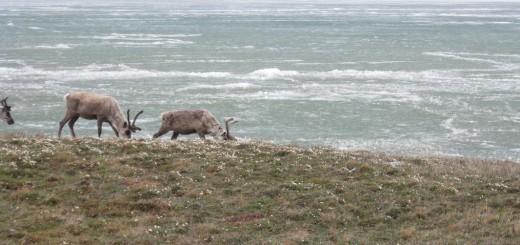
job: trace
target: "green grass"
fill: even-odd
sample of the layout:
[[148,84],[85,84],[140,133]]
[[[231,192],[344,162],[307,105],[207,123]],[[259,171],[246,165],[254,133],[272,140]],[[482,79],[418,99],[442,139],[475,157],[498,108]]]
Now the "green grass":
[[391,156],[377,153],[339,151],[327,148],[308,148],[276,145],[263,142],[170,141],[98,139],[94,138],[64,139],[11,135],[0,138],[0,239],[5,244],[325,244],[520,244],[520,163],[452,158]]

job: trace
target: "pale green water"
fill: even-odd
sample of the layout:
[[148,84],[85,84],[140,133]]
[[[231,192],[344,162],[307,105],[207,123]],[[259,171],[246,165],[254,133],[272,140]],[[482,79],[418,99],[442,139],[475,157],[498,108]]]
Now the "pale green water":
[[[255,139],[307,145],[325,144],[344,149],[360,149],[417,155],[452,155],[520,161],[520,4],[426,5],[284,5],[234,4],[230,5],[150,4],[38,4],[28,5],[7,1],[0,5],[0,96],[9,96],[16,122],[14,126],[0,125],[1,132],[20,132],[56,135],[58,122],[64,115],[63,95],[71,91],[92,91],[116,97],[123,109],[146,110],[137,124],[145,130],[134,135],[139,138],[148,138],[159,128],[161,112],[174,109],[207,108],[220,119],[231,115],[241,122],[234,127],[234,134],[243,140]],[[96,136],[95,122],[80,119],[76,125],[77,133],[84,136]],[[104,137],[115,137],[108,125],[104,130]]]

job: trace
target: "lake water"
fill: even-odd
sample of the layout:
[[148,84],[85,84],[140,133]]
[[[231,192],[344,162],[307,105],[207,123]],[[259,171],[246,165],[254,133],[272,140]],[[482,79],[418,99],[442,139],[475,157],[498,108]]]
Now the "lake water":
[[[243,140],[265,140],[283,144],[324,145],[350,150],[365,150],[412,155],[460,156],[520,161],[520,3],[449,4],[231,4],[166,3],[156,2],[145,4],[107,1],[87,4],[76,2],[30,3],[11,0],[0,3],[0,97],[8,96],[16,125],[0,124],[1,133],[19,132],[56,136],[58,124],[64,114],[63,96],[70,91],[90,91],[115,97],[123,110],[145,111],[136,124],[144,129],[133,136],[139,138],[148,138],[159,129],[161,112],[176,109],[209,109],[219,120],[232,116],[240,121],[233,128],[234,135]],[[76,124],[76,133],[81,136],[96,136],[96,122],[80,119]],[[102,137],[114,137],[112,130],[106,124]],[[70,136],[69,129],[64,127],[65,138]],[[180,139],[196,139],[195,134]]]

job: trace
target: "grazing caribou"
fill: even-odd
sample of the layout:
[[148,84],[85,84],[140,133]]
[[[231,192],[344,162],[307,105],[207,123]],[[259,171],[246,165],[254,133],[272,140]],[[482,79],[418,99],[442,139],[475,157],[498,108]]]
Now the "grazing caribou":
[[11,108],[12,107],[8,105],[6,101],[7,101],[8,97],[6,97],[0,101],[2,106],[3,106],[1,115],[1,119],[7,122],[8,125],[10,125],[14,124],[14,120],[11,116],[10,114]]
[[154,139],[159,137],[173,130],[173,134],[171,140],[177,139],[178,135],[181,134],[185,135],[190,134],[197,133],[200,139],[205,139],[205,135],[209,134],[218,140],[236,140],[236,138],[230,135],[229,130],[230,125],[239,122],[232,119],[234,118],[227,119],[225,122],[226,130],[224,131],[219,123],[215,118],[212,113],[207,110],[204,109],[200,110],[177,110],[165,112],[161,114],[161,118],[162,122],[159,131],[153,135]]
[[64,100],[66,104],[66,110],[65,117],[60,121],[59,126],[58,137],[61,137],[61,133],[62,129],[67,122],[72,133],[72,137],[76,137],[73,127],[75,123],[80,117],[89,120],[97,120],[98,136],[99,138],[101,136],[102,126],[103,122],[107,122],[113,129],[117,137],[131,138],[131,133],[142,129],[134,125],[137,118],[143,111],[138,112],[134,118],[132,123],[130,123],[130,108],[127,112],[127,118],[125,118],[121,110],[117,101],[113,97],[100,95],[86,92],[72,92],[64,96]]

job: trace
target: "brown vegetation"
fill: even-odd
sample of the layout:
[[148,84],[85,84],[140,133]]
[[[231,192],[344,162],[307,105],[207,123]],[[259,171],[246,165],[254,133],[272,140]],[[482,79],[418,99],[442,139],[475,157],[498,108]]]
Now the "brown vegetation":
[[0,140],[0,239],[6,244],[327,244],[519,244],[520,237],[520,163],[453,158],[392,156],[366,152],[349,152],[320,147],[308,148],[275,145],[262,142],[171,141],[100,139],[94,138],[65,139],[9,135]]

